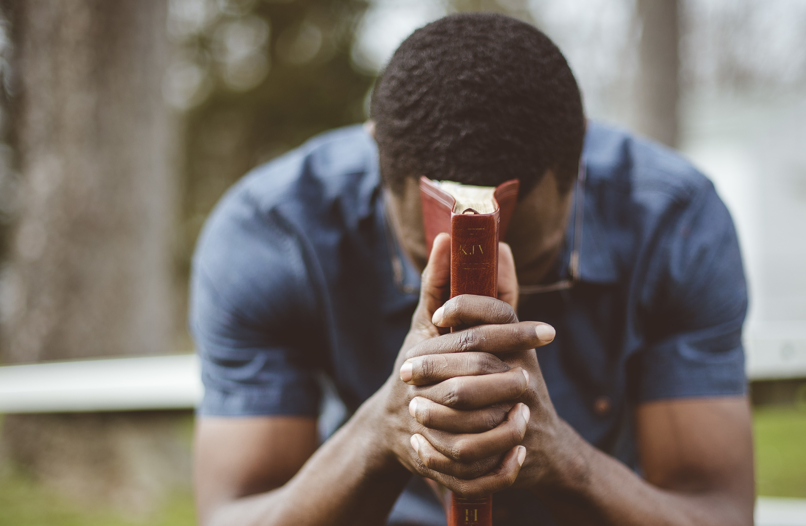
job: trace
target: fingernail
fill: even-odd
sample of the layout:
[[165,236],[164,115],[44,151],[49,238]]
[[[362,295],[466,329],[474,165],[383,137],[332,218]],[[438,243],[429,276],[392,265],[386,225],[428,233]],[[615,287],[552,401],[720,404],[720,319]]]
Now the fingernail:
[[420,445],[418,435],[414,434],[416,435],[412,435],[411,440],[410,440],[412,448],[418,453],[419,451]]
[[407,360],[402,366],[400,370],[400,379],[405,382],[409,382],[412,378],[413,364]]
[[408,409],[409,407],[409,412],[412,417],[416,417],[416,410],[418,402],[418,400],[416,397],[411,400]]
[[530,410],[527,405],[523,404],[520,411],[522,417],[527,425],[529,424],[530,416]]
[[526,448],[523,446],[518,446],[518,450],[517,459],[519,466],[522,466],[525,460],[526,452]]
[[528,384],[530,379],[529,374],[525,369],[522,369],[522,372],[526,379],[527,384]]
[[433,324],[438,326],[442,323],[444,312],[444,307],[439,307],[434,313],[432,317],[432,322]]
[[551,325],[545,324],[541,324],[536,327],[535,331],[538,338],[541,342],[547,343],[553,341],[556,334],[555,329]]

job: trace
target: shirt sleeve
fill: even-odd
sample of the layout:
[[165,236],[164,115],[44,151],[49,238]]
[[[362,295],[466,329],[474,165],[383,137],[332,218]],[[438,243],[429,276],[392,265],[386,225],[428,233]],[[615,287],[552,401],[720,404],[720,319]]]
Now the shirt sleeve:
[[679,398],[739,395],[746,392],[742,330],[747,308],[747,288],[737,236],[729,213],[710,183],[672,222],[667,235],[660,240],[654,263],[658,277],[652,309],[648,316],[649,343],[639,356],[639,401]]
[[321,367],[322,329],[317,321],[315,287],[311,281],[305,239],[276,210],[260,211],[245,192],[236,189],[222,201],[208,221],[197,247],[192,268],[189,324],[201,361],[204,396],[198,411],[201,415],[222,416],[278,415],[317,416],[321,396],[317,373]]

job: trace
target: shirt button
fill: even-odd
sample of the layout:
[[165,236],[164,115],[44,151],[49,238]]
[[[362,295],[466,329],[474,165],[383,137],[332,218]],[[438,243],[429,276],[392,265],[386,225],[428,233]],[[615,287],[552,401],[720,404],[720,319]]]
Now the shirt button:
[[596,413],[601,416],[604,416],[610,412],[612,405],[611,400],[606,396],[600,396],[595,400],[593,408]]

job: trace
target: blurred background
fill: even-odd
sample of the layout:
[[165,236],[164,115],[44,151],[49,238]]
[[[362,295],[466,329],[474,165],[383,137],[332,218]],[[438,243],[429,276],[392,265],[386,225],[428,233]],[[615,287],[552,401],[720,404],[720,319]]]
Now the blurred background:
[[[806,2],[793,0],[63,0],[0,0],[0,525],[194,524],[190,493],[192,408],[200,392],[191,341],[185,329],[187,282],[193,245],[205,218],[225,190],[249,169],[275,157],[322,131],[365,120],[372,82],[398,44],[417,27],[453,11],[497,11],[528,21],[545,31],[562,48],[581,86],[588,116],[633,129],[681,151],[712,178],[734,216],[743,246],[751,293],[751,307],[746,333],[756,441],[758,492],[765,497],[806,498]],[[766,503],[798,506],[798,501],[765,499]]]

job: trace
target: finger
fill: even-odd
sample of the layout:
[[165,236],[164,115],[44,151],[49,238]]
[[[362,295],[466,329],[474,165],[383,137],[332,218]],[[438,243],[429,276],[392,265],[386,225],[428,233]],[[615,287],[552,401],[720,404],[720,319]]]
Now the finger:
[[526,456],[526,448],[522,446],[516,446],[507,453],[499,467],[486,475],[469,480],[454,477],[423,467],[424,476],[435,480],[461,497],[472,499],[492,494],[510,487],[515,483]]
[[520,322],[501,325],[482,325],[458,331],[421,341],[409,349],[406,354],[406,359],[427,355],[453,353],[482,352],[497,354],[505,354],[524,351],[545,345],[551,342],[556,334],[552,326],[540,322]]
[[484,324],[505,324],[514,323],[518,321],[515,311],[509,303],[491,297],[465,294],[452,298],[434,312],[432,319],[433,324],[440,327],[449,327],[472,326]]
[[428,469],[450,476],[462,479],[474,479],[487,474],[499,467],[504,458],[505,454],[502,454],[467,463],[457,462],[447,457],[435,449],[426,438],[419,434],[414,434],[411,439],[411,443],[422,463]]
[[475,410],[458,410],[434,402],[422,397],[414,397],[409,405],[409,412],[420,424],[431,429],[453,433],[481,433],[495,428],[505,420],[513,404],[499,404]]
[[528,374],[525,369],[518,367],[506,372],[479,376],[454,377],[434,385],[413,387],[415,394],[442,405],[456,409],[475,409],[509,401],[514,401],[524,393],[528,387]]
[[508,244],[500,242],[499,247],[498,278],[498,299],[507,303],[511,306],[514,312],[517,312],[517,308],[519,296],[519,287],[512,252]]
[[487,432],[472,434],[455,434],[432,430],[427,428],[422,429],[421,433],[436,450],[451,460],[463,463],[472,463],[493,456],[500,455],[522,442],[526,433],[529,417],[529,409],[525,404],[519,403],[507,414],[507,420],[495,428]]
[[511,368],[498,357],[486,352],[468,352],[464,353],[442,354],[430,354],[406,360],[400,370],[400,379],[412,385],[424,385],[437,383],[450,378],[460,376],[472,376],[506,372]]
[[422,274],[420,298],[418,306],[412,323],[419,323],[430,328],[430,321],[434,313],[450,295],[450,235],[442,233],[435,238],[427,265]]

